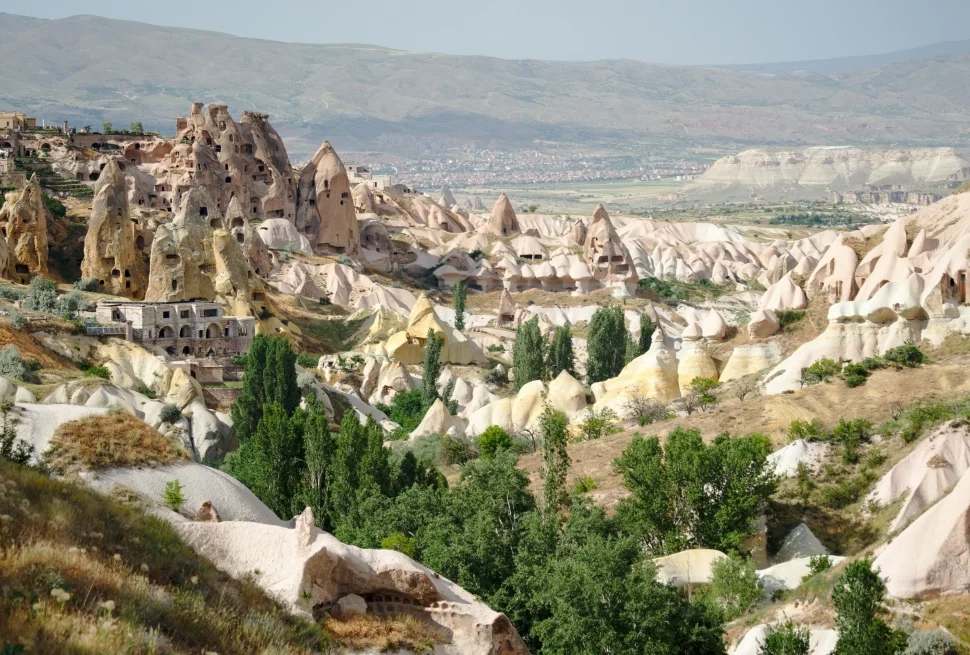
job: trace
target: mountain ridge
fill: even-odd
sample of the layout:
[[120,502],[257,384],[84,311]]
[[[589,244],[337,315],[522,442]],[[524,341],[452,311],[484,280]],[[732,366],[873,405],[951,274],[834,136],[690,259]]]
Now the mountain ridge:
[[849,144],[963,145],[970,130],[970,119],[962,109],[970,79],[970,55],[904,62],[839,76],[769,75],[720,68],[648,64],[631,60],[556,62],[407,52],[370,46],[296,44],[243,38],[207,31],[84,16],[49,21],[0,13],[0,57],[19,64],[0,71],[0,106],[23,110],[54,123],[66,119],[77,125],[142,121],[145,126],[171,134],[175,117],[185,114],[191,101],[222,102],[236,113],[253,108],[269,113],[295,156],[307,157],[325,137],[344,150],[366,149],[399,154],[447,148],[474,141],[478,147],[518,148],[550,143],[583,149],[601,147],[620,152],[652,147]]

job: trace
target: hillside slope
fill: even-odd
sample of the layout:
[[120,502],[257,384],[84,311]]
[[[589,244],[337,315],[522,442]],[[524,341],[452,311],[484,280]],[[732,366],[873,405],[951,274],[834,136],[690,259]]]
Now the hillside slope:
[[289,44],[87,16],[48,21],[0,13],[0,58],[18,63],[0,71],[0,106],[16,107],[52,121],[98,124],[105,119],[122,126],[133,119],[170,133],[173,119],[193,100],[227,102],[235,111],[258,108],[271,114],[296,158],[306,156],[326,135],[338,149],[367,148],[403,153],[415,144],[475,142],[517,147],[541,140],[580,145],[600,144],[628,148],[644,142],[675,144],[720,142],[809,144],[864,143],[955,144],[970,127],[962,106],[970,76],[970,54],[901,62],[840,77],[747,73],[718,68],[658,65],[626,60],[583,62],[520,61],[397,51],[372,46]]

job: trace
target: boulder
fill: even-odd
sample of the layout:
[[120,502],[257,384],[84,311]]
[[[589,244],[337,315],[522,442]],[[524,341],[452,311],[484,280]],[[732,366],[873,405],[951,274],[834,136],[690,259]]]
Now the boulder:
[[347,594],[339,599],[330,613],[337,619],[342,621],[346,621],[357,616],[364,616],[367,612],[367,604],[365,600],[356,594]]
[[717,365],[702,343],[685,341],[679,354],[679,362],[677,371],[680,390],[681,394],[688,394],[691,383],[695,378],[703,378],[718,379]]
[[653,560],[657,567],[657,580],[663,584],[669,584],[675,586],[702,584],[710,583],[712,576],[712,568],[715,562],[727,557],[720,551],[709,549],[691,549]]
[[548,394],[549,402],[554,408],[563,412],[570,418],[585,410],[587,406],[585,387],[564,369],[554,380],[549,383]]
[[828,551],[814,535],[805,523],[801,523],[788,533],[774,559],[775,563],[783,563],[794,559],[828,554]]
[[773,310],[763,308],[756,311],[748,325],[748,334],[751,339],[765,339],[777,333],[781,328],[779,319]]
[[221,521],[221,517],[216,509],[209,500],[205,500],[196,513],[194,520],[198,522],[203,522],[216,523]]
[[820,467],[822,462],[830,449],[829,445],[823,442],[813,442],[800,439],[791,442],[779,450],[774,452],[768,456],[768,464],[773,467],[775,475],[782,477],[794,477],[797,473],[799,464],[804,464],[811,471],[817,471]]

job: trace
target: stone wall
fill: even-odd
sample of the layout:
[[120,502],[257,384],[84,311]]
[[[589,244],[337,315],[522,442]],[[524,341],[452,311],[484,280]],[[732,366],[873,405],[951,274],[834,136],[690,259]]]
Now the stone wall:
[[206,405],[209,409],[224,412],[228,412],[230,407],[241,394],[243,390],[242,388],[222,387],[215,387],[203,386],[203,398]]

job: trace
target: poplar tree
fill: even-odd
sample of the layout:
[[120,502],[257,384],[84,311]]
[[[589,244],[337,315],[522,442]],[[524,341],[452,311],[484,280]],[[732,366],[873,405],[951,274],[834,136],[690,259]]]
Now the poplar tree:
[[646,353],[651,347],[653,334],[656,328],[651,318],[645,315],[641,315],[639,334],[639,344],[640,354]]
[[466,285],[464,280],[460,280],[455,286],[453,299],[454,303],[455,319],[454,325],[456,330],[463,331],[465,326]]
[[568,326],[564,325],[556,328],[548,354],[548,367],[550,379],[554,379],[564,370],[574,377],[576,377],[573,345],[571,331]]
[[529,382],[544,379],[546,368],[544,356],[545,344],[538,326],[538,317],[536,316],[520,325],[516,332],[515,341],[513,347],[513,368],[515,389],[517,390]]
[[627,335],[623,310],[618,306],[597,308],[590,322],[587,344],[588,355],[587,366],[587,379],[590,384],[616,377],[625,365]]
[[425,408],[430,407],[439,397],[437,389],[437,381],[442,369],[440,359],[444,341],[443,337],[438,337],[429,327],[423,365],[422,390],[422,400]]

